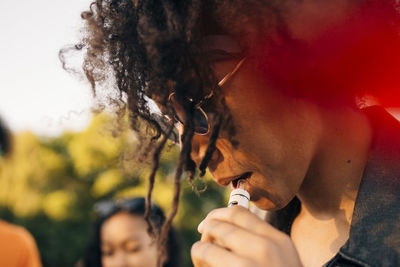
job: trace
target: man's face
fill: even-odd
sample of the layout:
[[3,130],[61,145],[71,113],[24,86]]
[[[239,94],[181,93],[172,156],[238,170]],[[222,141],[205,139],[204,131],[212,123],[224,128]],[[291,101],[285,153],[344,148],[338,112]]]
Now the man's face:
[[[312,113],[311,103],[282,94],[277,90],[272,90],[267,81],[252,65],[253,61],[249,58],[235,76],[226,84],[222,88],[226,103],[233,120],[236,134],[232,138],[239,143],[235,148],[232,144],[227,129],[222,129],[216,144],[216,148],[208,167],[215,181],[224,186],[228,185],[239,177],[246,177],[248,181],[248,190],[252,200],[259,207],[265,209],[275,209],[283,207],[292,199],[297,192],[305,176],[316,146],[316,141],[315,137],[320,127],[316,114]],[[195,135],[192,142],[192,159],[199,164],[206,150],[209,136],[203,136]],[[235,67],[237,61],[232,60],[218,62],[213,66],[218,77],[221,78]]]
[[[248,181],[248,189],[252,201],[260,208],[269,210],[282,208],[297,194],[304,181],[315,155],[318,151],[320,141],[324,133],[324,120],[319,106],[309,99],[293,94],[296,90],[296,83],[288,83],[292,88],[279,88],[271,72],[266,72],[261,66],[256,54],[248,58],[240,69],[222,88],[222,93],[231,116],[236,133],[231,139],[227,129],[222,129],[216,144],[216,148],[208,167],[215,181],[225,186],[241,177],[245,177]],[[298,39],[304,44],[312,44],[320,36],[341,24],[347,19],[349,13],[354,7],[346,1],[337,1],[333,3],[323,4],[319,1],[301,1],[289,8],[285,14],[290,33],[294,39]],[[201,136],[195,135],[192,142],[192,158],[198,165],[206,151],[210,135]],[[218,78],[221,79],[236,66],[239,60],[221,60],[212,65]],[[281,66],[280,58],[272,51],[266,49],[265,53],[272,54],[262,55],[265,59],[270,55],[276,62],[271,63]],[[219,49],[223,50],[228,42],[213,42],[212,37],[207,40],[215,46],[222,45]],[[280,78],[288,77],[293,74],[282,69],[280,73]],[[231,142],[232,139],[239,143],[235,148]],[[303,71],[292,66],[294,71]],[[312,78],[313,74],[308,72],[307,76]],[[290,94],[286,89],[294,89]],[[290,59],[285,58],[290,65]],[[214,121],[210,120],[211,126]]]

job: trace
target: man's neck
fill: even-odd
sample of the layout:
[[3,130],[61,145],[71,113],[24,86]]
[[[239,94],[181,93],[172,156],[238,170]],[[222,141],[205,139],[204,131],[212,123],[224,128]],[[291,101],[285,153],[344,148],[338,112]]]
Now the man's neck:
[[302,204],[300,213],[292,224],[291,236],[302,261],[305,266],[321,266],[334,256],[344,244],[349,237],[350,227],[358,190],[367,160],[372,134],[372,129],[366,116],[358,110],[345,110],[328,113],[324,121],[333,122],[326,126],[319,151],[316,154],[305,179],[300,189],[298,196]]
[[302,208],[304,215],[308,215],[317,220],[325,220],[329,218],[343,218],[343,212],[348,223],[350,223],[359,186],[367,160],[372,136],[372,128],[367,118],[361,111],[347,108],[343,108],[342,110],[326,111],[326,125],[320,148],[317,152],[304,180],[299,192],[298,197],[302,203]]

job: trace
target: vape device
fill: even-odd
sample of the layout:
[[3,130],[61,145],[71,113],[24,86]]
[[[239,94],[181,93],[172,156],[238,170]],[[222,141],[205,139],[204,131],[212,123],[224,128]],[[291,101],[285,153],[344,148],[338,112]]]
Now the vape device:
[[229,200],[228,207],[233,207],[231,206],[239,205],[247,209],[249,208],[250,194],[245,190],[247,183],[248,182],[244,179],[240,179],[237,183],[237,185],[236,189],[232,190]]

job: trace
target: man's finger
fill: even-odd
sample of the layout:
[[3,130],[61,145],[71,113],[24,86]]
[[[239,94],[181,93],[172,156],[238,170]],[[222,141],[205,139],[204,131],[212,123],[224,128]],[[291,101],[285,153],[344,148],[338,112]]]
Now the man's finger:
[[255,234],[257,234],[274,239],[278,239],[282,233],[278,230],[244,208],[239,206],[235,206],[233,207],[216,209],[210,212],[204,220],[199,224],[198,231],[203,234],[203,228],[207,221],[213,219],[228,222],[243,228]]
[[253,261],[249,259],[243,258],[229,251],[214,244],[199,241],[192,246],[191,253],[192,260],[195,267],[218,267],[222,266],[239,267],[258,267]]
[[[275,253],[276,246],[274,244],[275,241],[262,235],[255,234],[235,225],[228,223],[228,222],[211,219],[205,223],[201,241],[212,243],[228,250],[240,256],[257,255],[262,258],[267,257],[271,254]],[[256,244],[258,245],[251,245]]]

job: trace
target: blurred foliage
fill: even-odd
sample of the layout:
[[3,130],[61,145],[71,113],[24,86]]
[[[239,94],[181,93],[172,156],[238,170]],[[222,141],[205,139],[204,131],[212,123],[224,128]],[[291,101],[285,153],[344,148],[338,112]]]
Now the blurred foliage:
[[[143,196],[147,193],[147,179],[149,172],[149,164],[137,163],[138,156],[147,144],[140,145],[137,137],[132,131],[117,129],[114,118],[103,114],[95,116],[90,125],[85,131],[77,133],[67,133],[55,138],[39,138],[28,131],[14,136],[13,151],[9,157],[0,159],[0,218],[26,227],[36,239],[44,266],[70,267],[79,261],[90,238],[95,215],[92,208],[94,203],[103,199],[120,197]],[[183,264],[190,267],[190,245],[200,237],[196,230],[199,223],[210,210],[226,205],[226,191],[207,177],[196,182],[199,188],[207,186],[207,190],[199,195],[195,193],[187,182],[183,181],[179,211],[173,224],[181,234]],[[155,185],[153,196],[154,201],[168,213],[172,202],[173,180],[179,150],[171,145],[163,154]]]

